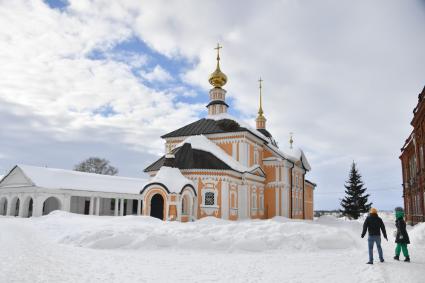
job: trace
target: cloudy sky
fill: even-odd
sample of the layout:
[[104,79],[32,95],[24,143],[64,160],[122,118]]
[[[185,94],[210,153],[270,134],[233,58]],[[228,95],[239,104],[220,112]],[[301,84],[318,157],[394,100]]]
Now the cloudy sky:
[[286,147],[290,131],[295,133],[295,145],[304,149],[313,168],[307,177],[318,185],[315,193],[317,209],[338,208],[351,162],[356,161],[376,208],[389,209],[402,203],[401,188],[400,148],[411,130],[412,111],[425,84],[425,1],[369,1],[294,1],[96,1],[75,0],[69,1],[0,1],[0,176],[18,163],[71,169],[78,162],[90,156],[105,157],[120,169],[120,175],[144,177],[142,170],[163,151],[163,143],[159,136],[206,115],[208,84],[207,79],[215,64],[214,47],[218,41],[222,44],[222,69],[228,76],[227,90],[232,114],[254,125],[257,103],[259,75],[264,79],[264,109],[268,122],[267,126],[281,145]]

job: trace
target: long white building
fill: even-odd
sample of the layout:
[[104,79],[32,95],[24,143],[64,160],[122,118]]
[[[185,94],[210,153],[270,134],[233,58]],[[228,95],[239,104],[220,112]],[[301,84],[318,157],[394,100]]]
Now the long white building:
[[46,215],[54,210],[61,210],[75,213],[93,215],[106,215],[114,216],[134,214],[138,215],[142,214],[142,198],[140,191],[146,183],[145,179],[130,178],[95,174],[59,169],[47,168],[23,165],[17,165],[6,175],[0,181],[0,215],[25,217]]

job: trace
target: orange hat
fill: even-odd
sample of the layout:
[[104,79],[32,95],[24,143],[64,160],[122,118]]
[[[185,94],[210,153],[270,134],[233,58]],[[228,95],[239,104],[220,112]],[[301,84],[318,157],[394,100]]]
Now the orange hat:
[[376,208],[371,208],[370,210],[370,214],[377,214],[378,212]]

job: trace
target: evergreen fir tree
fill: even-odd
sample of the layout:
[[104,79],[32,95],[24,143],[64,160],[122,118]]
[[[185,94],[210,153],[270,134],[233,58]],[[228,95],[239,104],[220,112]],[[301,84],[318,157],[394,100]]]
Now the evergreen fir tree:
[[373,203],[367,203],[368,201],[369,194],[365,194],[367,188],[363,188],[365,183],[361,180],[361,176],[357,169],[354,161],[353,161],[349,175],[349,178],[345,185],[345,190],[346,196],[341,202],[342,209],[340,211],[346,216],[353,219],[358,219],[361,214],[369,211]]

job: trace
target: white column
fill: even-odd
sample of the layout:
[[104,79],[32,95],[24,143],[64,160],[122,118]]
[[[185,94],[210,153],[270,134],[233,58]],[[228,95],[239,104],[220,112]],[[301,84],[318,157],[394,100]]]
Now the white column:
[[138,199],[137,206],[137,215],[141,215],[141,199]]
[[124,199],[120,199],[120,216],[124,216]]
[[24,205],[25,207],[24,201],[25,203],[25,196],[21,195],[19,197],[19,207],[18,216],[20,217],[24,217],[25,212],[25,208]]
[[167,195],[166,200],[164,200],[164,204],[166,208],[165,212],[166,212],[164,216],[164,219],[167,220],[168,220],[169,216],[169,202],[168,197]]
[[12,208],[12,204],[11,202],[12,198],[8,198],[10,199],[7,199],[7,205],[6,212],[6,216],[11,216],[11,210],[12,212],[11,206]]
[[191,209],[192,215],[191,215],[195,221],[198,217],[198,199],[196,196],[193,200],[192,207],[192,211]]
[[62,210],[68,212],[72,211],[71,210],[71,196],[67,195],[62,198]]
[[182,195],[178,195],[177,198],[176,211],[177,209],[176,214],[177,212],[176,220],[181,221],[182,209],[182,205],[183,197]]
[[127,202],[126,211],[126,215],[132,215],[132,209],[133,201],[128,199]]
[[115,198],[115,202],[114,215],[117,216],[118,216],[119,206],[118,207],[119,203],[119,199],[117,198]]
[[229,218],[229,183],[225,181],[222,182],[221,199],[221,211],[222,219],[224,219],[228,220]]
[[36,217],[42,216],[43,210],[42,212],[43,206],[44,198],[38,197],[34,197],[33,202],[33,216]]
[[99,216],[100,214],[100,197],[97,197],[96,200],[96,215]]
[[94,197],[91,197],[90,200],[89,215],[93,215],[94,213]]

